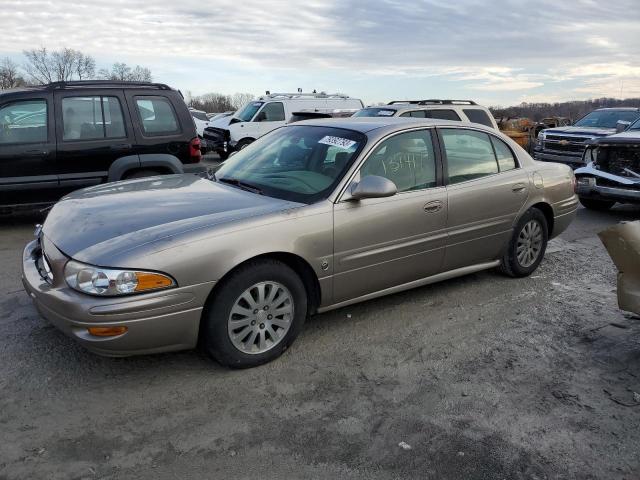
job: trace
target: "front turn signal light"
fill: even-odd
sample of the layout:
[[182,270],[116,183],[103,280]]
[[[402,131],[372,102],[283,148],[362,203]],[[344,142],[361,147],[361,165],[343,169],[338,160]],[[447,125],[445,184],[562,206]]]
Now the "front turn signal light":
[[88,333],[94,336],[103,337],[119,336],[127,332],[128,327],[124,326],[111,326],[107,327],[87,327]]
[[134,272],[137,280],[137,284],[135,288],[135,292],[140,292],[148,290],[154,290],[169,287],[173,285],[173,281],[166,276],[160,274],[143,272]]

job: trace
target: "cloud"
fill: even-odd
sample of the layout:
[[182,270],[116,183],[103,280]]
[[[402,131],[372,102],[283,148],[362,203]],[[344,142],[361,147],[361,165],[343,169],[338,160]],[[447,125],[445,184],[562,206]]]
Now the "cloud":
[[94,55],[100,63],[103,58],[139,63],[189,85],[202,85],[203,78],[185,78],[186,65],[202,65],[202,70],[233,83],[232,75],[248,84],[247,76],[251,74],[257,90],[262,90],[265,78],[280,82],[307,77],[314,80],[325,74],[339,84],[365,85],[372,95],[385,95],[380,86],[395,78],[407,88],[432,85],[464,92],[464,97],[479,92],[514,100],[524,95],[553,94],[560,89],[570,95],[598,95],[604,91],[619,91],[621,80],[634,92],[639,74],[640,54],[633,39],[640,38],[640,11],[635,0],[621,0],[611,3],[578,0],[571,2],[539,0],[533,9],[530,4],[505,0],[414,0],[311,0],[304,3],[284,0],[218,0],[214,2],[158,0],[110,0],[4,0],[0,24],[0,53],[18,55],[24,49],[45,46],[53,49],[66,46]]

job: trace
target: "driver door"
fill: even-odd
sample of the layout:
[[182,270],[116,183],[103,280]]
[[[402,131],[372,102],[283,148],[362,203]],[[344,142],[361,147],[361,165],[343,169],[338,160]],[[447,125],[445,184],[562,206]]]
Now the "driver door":
[[433,146],[435,132],[431,129],[421,129],[397,134],[384,140],[372,151],[359,170],[357,180],[367,175],[385,176],[396,184],[399,193],[391,197],[363,199],[358,201],[350,201],[343,195],[334,208],[334,301],[338,303],[424,278],[439,273],[442,267],[446,243],[447,197],[446,189],[442,183],[441,163]]

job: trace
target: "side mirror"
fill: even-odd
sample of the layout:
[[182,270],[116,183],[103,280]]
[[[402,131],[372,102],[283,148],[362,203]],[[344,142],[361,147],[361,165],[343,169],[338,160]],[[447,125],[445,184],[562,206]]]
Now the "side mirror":
[[616,133],[620,133],[626,131],[631,124],[631,122],[620,120],[618,120],[616,124]]
[[373,175],[368,175],[361,179],[360,183],[353,183],[350,189],[351,197],[352,199],[357,200],[369,198],[380,198],[394,196],[397,192],[397,188],[394,182],[384,177]]

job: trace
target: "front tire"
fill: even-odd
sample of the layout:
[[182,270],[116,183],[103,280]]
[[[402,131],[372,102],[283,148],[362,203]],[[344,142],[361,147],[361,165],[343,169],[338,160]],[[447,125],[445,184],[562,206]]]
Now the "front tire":
[[543,258],[545,253],[548,240],[548,226],[546,218],[542,212],[536,208],[531,208],[522,215],[514,229],[514,232],[501,261],[500,270],[505,274],[512,277],[524,277],[529,275],[537,269]]
[[245,148],[249,145],[255,141],[252,139],[247,138],[242,140],[237,143],[236,148],[235,146],[236,151],[240,151]]
[[602,211],[608,211],[616,203],[615,201],[601,200],[589,198],[584,198],[580,197],[579,200],[582,205],[586,208],[591,210]]
[[307,315],[307,295],[305,287],[299,276],[288,265],[276,260],[258,260],[247,263],[231,274],[216,290],[209,300],[203,313],[201,334],[202,344],[205,351],[222,365],[234,368],[245,368],[257,366],[268,362],[280,356],[293,342],[301,330]]

